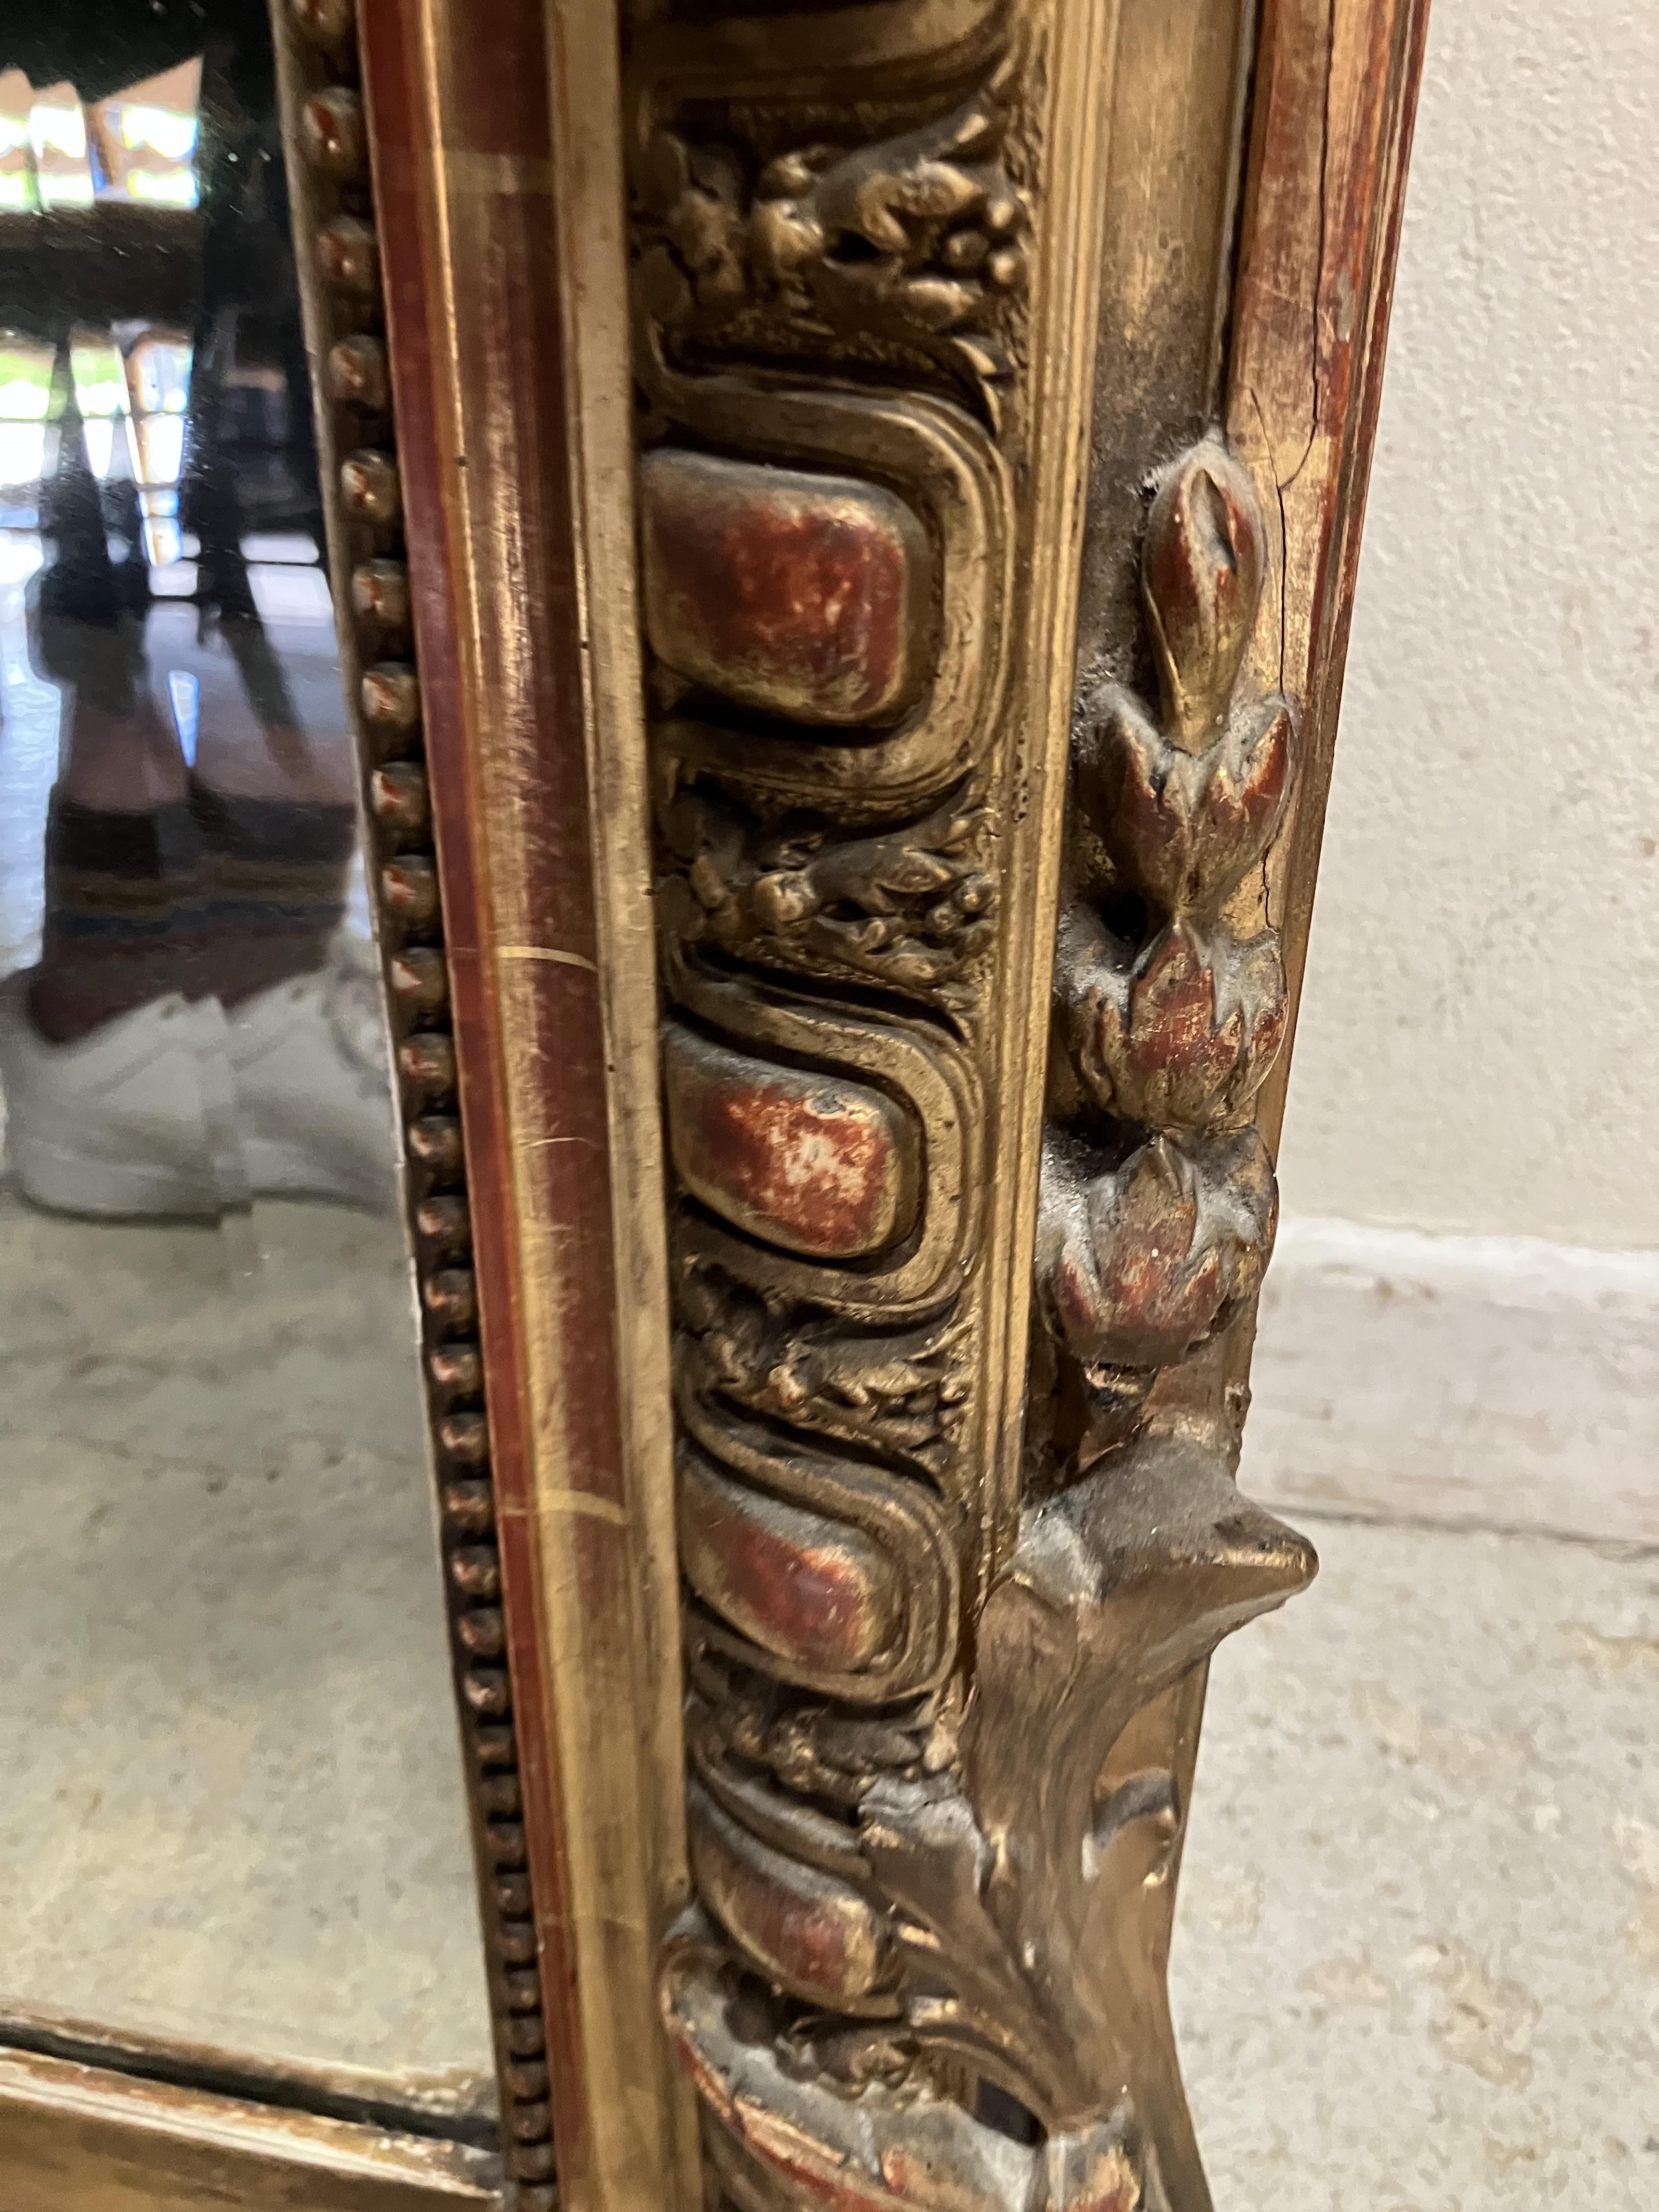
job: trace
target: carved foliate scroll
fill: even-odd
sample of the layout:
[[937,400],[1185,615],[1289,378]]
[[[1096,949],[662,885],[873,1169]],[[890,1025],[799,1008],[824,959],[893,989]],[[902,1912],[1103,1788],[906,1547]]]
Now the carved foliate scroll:
[[[678,1528],[685,1601],[691,1907],[665,1949],[664,2016],[702,2097],[707,2160],[742,2212],[799,2207],[1198,2212],[1201,2197],[1163,1979],[1189,1762],[1169,1704],[1224,1635],[1306,1583],[1311,1550],[1237,1493],[1231,1479],[1243,1394],[1172,1390],[1246,1326],[1274,1232],[1275,1185],[1255,1103],[1288,1031],[1285,969],[1262,892],[1299,774],[1298,710],[1257,677],[1253,642],[1282,562],[1254,478],[1219,432],[1142,457],[1135,634],[1070,679],[1102,224],[1134,217],[1106,200],[1097,120],[1110,109],[1116,7],[963,2],[749,15],[654,9],[632,36],[629,116],[641,592],[652,727],[674,1302]],[[1097,536],[1126,510],[1117,491],[1086,520]]]

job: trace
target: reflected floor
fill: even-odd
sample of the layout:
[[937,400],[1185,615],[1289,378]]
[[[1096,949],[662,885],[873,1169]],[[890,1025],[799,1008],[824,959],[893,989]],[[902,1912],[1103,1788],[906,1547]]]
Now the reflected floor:
[[0,1711],[0,1995],[100,2021],[222,2044],[243,2052],[400,2070],[489,2067],[488,2019],[438,1586],[405,1265],[397,1223],[320,1204],[264,1205],[219,1227],[90,1224],[49,1217],[0,1191],[0,1419],[6,1470],[0,1561],[5,1591],[7,1684]]

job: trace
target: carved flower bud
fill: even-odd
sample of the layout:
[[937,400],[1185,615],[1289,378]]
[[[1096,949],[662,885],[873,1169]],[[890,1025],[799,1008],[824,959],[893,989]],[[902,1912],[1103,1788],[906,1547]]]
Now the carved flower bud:
[[342,46],[350,39],[355,27],[354,10],[349,0],[290,0],[289,15],[300,31],[311,43],[324,48]]
[[653,314],[668,322],[678,321],[690,308],[691,295],[684,276],[690,273],[697,301],[706,307],[729,307],[743,300],[747,284],[736,245],[739,228],[740,179],[733,160],[716,149],[694,153],[677,134],[659,131],[646,145],[636,161],[635,186],[643,206],[659,222],[673,251],[665,267],[660,246],[648,252],[641,274],[647,305]]
[[766,1385],[779,1411],[787,1415],[797,1414],[809,1403],[814,1393],[814,1382],[801,1371],[803,1363],[793,1354],[790,1360],[775,1364],[768,1370],[765,1379]]
[[902,305],[907,319],[922,331],[943,334],[971,319],[982,308],[984,294],[979,286],[940,276],[922,276],[905,281],[895,289],[894,300]]
[[1041,1176],[1037,1241],[1037,1278],[1045,1317],[1056,1337],[1084,1367],[1158,1368],[1183,1359],[1259,1282],[1272,1246],[1278,1206],[1271,1165],[1260,1133],[1252,1129],[1188,1146],[1159,1135],[1139,1147],[1119,1166],[1102,1170],[1086,1146],[1056,1132],[1045,1143]]
[[367,140],[361,101],[356,93],[346,87],[330,87],[312,94],[302,105],[300,120],[300,139],[309,161],[325,175],[340,179],[355,179],[366,174],[368,165]]
[[773,283],[786,283],[825,248],[823,233],[817,222],[793,199],[760,199],[749,216],[749,240],[756,267]]
[[774,158],[763,170],[757,184],[757,198],[763,201],[799,198],[809,192],[826,158],[824,149],[793,149]]
[[728,885],[713,855],[703,851],[692,862],[688,872],[690,886],[701,907],[707,912],[717,913],[730,902],[731,894]]
[[1257,611],[1266,567],[1266,543],[1253,481],[1218,439],[1211,439],[1189,451],[1164,481],[1151,510],[1143,556],[1143,585],[1160,672],[1169,736],[1185,752],[1203,750],[1224,719]]
[[986,280],[993,290],[1006,293],[1017,293],[1024,290],[1029,279],[1029,265],[1026,255],[1017,247],[1005,247],[992,254],[986,268]]
[[1133,1122],[1159,1129],[1203,1126],[1242,1110],[1260,1089],[1283,1042],[1286,1020],[1285,993],[1277,935],[1269,930],[1243,944],[1222,931],[1207,939],[1182,921],[1157,933],[1130,965],[1118,964],[1109,939],[1088,910],[1074,909],[1064,921],[1057,951],[1056,982],[1075,1071],[1102,1108]]
[[782,933],[817,913],[822,903],[809,872],[796,870],[777,870],[758,877],[751,896],[756,920],[763,929]]
[[897,152],[902,141],[889,147],[864,149],[834,163],[820,174],[814,189],[815,208],[828,235],[836,239],[854,235],[882,254],[905,255],[912,250],[921,226],[959,222],[977,214],[986,200],[982,178],[973,170],[949,159],[937,159],[922,151]]
[[1151,723],[1133,700],[1121,693],[1112,700],[1081,761],[1081,797],[1115,863],[1128,882],[1170,915],[1213,909],[1265,853],[1280,823],[1291,787],[1294,724],[1290,707],[1278,698],[1200,753],[1184,752]]

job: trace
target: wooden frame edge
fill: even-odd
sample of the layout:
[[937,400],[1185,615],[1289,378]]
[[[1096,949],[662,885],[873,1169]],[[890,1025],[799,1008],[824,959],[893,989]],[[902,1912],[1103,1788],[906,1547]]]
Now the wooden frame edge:
[[359,741],[367,872],[385,972],[404,1164],[404,1188],[416,1283],[465,1780],[479,1888],[505,2141],[513,2145],[514,2179],[550,2191],[552,2175],[544,2003],[525,1809],[526,1758],[505,1656],[502,1431],[510,1463],[512,1431],[487,1368],[471,1219],[480,1196],[465,1149],[457,1037],[466,1017],[440,890],[422,685],[442,702],[441,663],[418,665],[382,281],[383,213],[371,175],[354,7],[272,0],[301,290],[316,398],[319,456],[342,662]]
[[175,2033],[88,2019],[47,2006],[0,1999],[0,2051],[64,2060],[103,2073],[205,2092],[276,2111],[291,2110],[479,2149],[492,2149],[495,2139],[497,2087],[492,2073],[468,2074],[459,2069],[402,2071],[238,2050]]
[[137,2076],[41,2053],[0,2049],[0,2175],[9,2212],[455,2212],[499,2202],[499,2162],[492,2154],[364,2123],[319,2116]]
[[[667,1322],[655,1102],[654,977],[635,619],[625,319],[602,304],[623,288],[615,22],[605,9],[545,14],[531,0],[477,14],[439,0],[388,0],[361,12],[367,129],[376,179],[401,497],[410,519],[411,599],[470,1196],[470,1237],[487,1392],[505,1683],[517,1758],[536,1953],[493,1961],[501,2012],[505,2160],[521,2205],[576,2204],[660,2203],[698,2190],[689,2102],[656,2028],[654,1944],[684,1890],[676,1584],[665,1389]],[[539,1972],[548,2048],[519,2053],[514,1976]]]
[[[642,907],[652,877],[647,749],[698,763],[726,823],[706,851],[760,854],[768,822],[764,732],[675,735],[658,683],[648,739],[640,669],[650,617],[635,594],[623,162],[635,165],[632,244],[637,268],[665,251],[697,304],[647,285],[632,311],[632,363],[657,426],[725,465],[790,458],[794,434],[741,422],[744,362],[760,322],[805,297],[792,274],[872,225],[827,285],[889,251],[880,196],[907,162],[960,168],[987,234],[930,270],[915,296],[918,320],[873,293],[865,336],[884,356],[888,395],[913,382],[885,448],[848,405],[867,356],[836,350],[851,294],[770,357],[763,346],[751,404],[799,427],[801,462],[902,483],[904,440],[947,434],[975,452],[988,515],[1010,501],[975,556],[993,564],[1011,551],[1036,513],[1032,471],[1049,439],[1066,447],[1079,401],[1089,313],[1002,339],[994,302],[987,328],[952,355],[924,319],[945,294],[926,290],[1018,262],[1036,194],[1037,252],[1029,258],[1049,284],[1114,150],[1073,145],[1085,170],[1016,185],[994,167],[1006,141],[1019,163],[1078,94],[1078,79],[1043,76],[1061,50],[1041,1],[855,10],[868,52],[811,45],[811,98],[832,110],[860,67],[870,105],[849,94],[842,126],[865,181],[884,178],[856,213],[827,188],[821,204],[822,149],[787,150],[767,165],[766,99],[805,98],[760,17],[692,39],[650,6],[514,0],[485,22],[455,0],[361,0],[368,115],[348,85],[302,109],[310,161],[349,195],[373,166],[390,362],[362,349],[328,353],[336,422],[389,424],[395,403],[396,450],[374,443],[346,460],[342,492],[356,528],[410,532],[411,647],[366,671],[362,697],[371,741],[382,748],[369,798],[384,848],[382,909],[401,1066],[422,1117],[457,1107],[465,1139],[465,1224],[416,1191],[416,1238],[451,1239],[426,1293],[441,1345],[477,1325],[483,1358],[465,1397],[487,1519],[467,1523],[456,1617],[460,1687],[515,1793],[510,1859],[486,1874],[509,2169],[526,2209],[690,2203],[697,2193],[685,2092],[667,2073],[656,2030],[655,1948],[685,1887],[654,978]],[[963,1656],[954,1691],[940,1673],[905,1678],[917,1730],[916,1768],[978,1820],[957,1732],[975,1724],[1017,1773],[1018,1607],[1037,1589],[1079,1639],[1110,1638],[1107,1599],[1045,1579],[1045,1530],[1094,1511],[1114,1467],[1165,1503],[1152,1531],[1089,1522],[1102,1575],[1124,1572],[1122,1545],[1149,1545],[1169,1580],[1169,1632],[1142,1680],[1121,1657],[1112,1693],[1129,1707],[1100,1772],[1131,1796],[1147,1773],[1164,1776],[1163,1856],[1139,1898],[1122,1899],[1126,1933],[1119,2020],[1079,1977],[1045,1983],[1049,2002],[1079,2006],[1071,2057],[1014,2063],[997,2041],[1014,2014],[1043,2049],[1044,2002],[958,1995],[945,2060],[914,2078],[964,2203],[993,2203],[1008,2136],[1048,2160],[1055,2206],[1096,2190],[1194,2212],[1208,2203],[1176,2068],[1163,1980],[1211,1644],[1245,1615],[1200,1601],[1202,1580],[1255,1577],[1245,1610],[1276,1602],[1306,1580],[1312,1553],[1264,1516],[1249,1518],[1255,1566],[1227,1549],[1246,1522],[1212,1492],[1235,1456],[1245,1405],[1254,1291],[1272,1243],[1272,1174],[1316,861],[1417,71],[1424,0],[1267,0],[1238,16],[1255,36],[1253,73],[1218,79],[1219,134],[1235,147],[1249,82],[1249,151],[1209,205],[1198,255],[1237,250],[1226,310],[1200,329],[1202,398],[1126,424],[1106,505],[1083,519],[1117,574],[1117,636],[1074,702],[1079,744],[1067,771],[1056,751],[1042,666],[1020,663],[1013,723],[1036,703],[1041,729],[975,741],[1008,749],[1002,782],[960,789],[1015,825],[1000,855],[1006,957],[1024,945],[1033,975],[1047,969],[1044,930],[1062,906],[1060,994],[1080,1010],[1038,1101],[1045,1007],[981,1008],[999,1040],[981,1075],[1008,1085],[1001,1158],[1028,1200],[1037,1181],[1036,1146],[1095,1146],[1073,1193],[1043,1170],[1032,1396],[1053,1430],[1027,1431],[1027,1465],[1038,1469],[1017,1516],[1014,1474],[1031,1225],[1005,1191],[977,1259],[989,1367],[977,1485],[960,1545],[968,1608],[959,1621],[947,1572],[933,1601]],[[749,1976],[857,2023],[903,1984],[884,1952],[873,1990],[812,1963],[891,1906],[881,1875],[835,1826],[805,1819],[790,1798],[809,1767],[793,1739],[766,1754],[735,1690],[725,1715],[708,1654],[765,1678],[777,1637],[817,1632],[804,1618],[772,1631],[774,1645],[706,1624],[718,1575],[690,1610],[702,1907],[672,1935],[662,1963],[661,2001],[703,2101],[703,2156],[744,2212],[783,2212],[804,2194],[875,2206],[896,2192],[844,2169],[837,2088],[818,2088],[797,2048],[787,2081],[767,2075],[764,2042],[734,2041],[716,1994]],[[1103,785],[1080,797],[1125,714],[1152,744],[1215,755],[1215,731],[1282,708],[1301,790],[1283,836],[1272,830],[1243,875],[1150,895],[1146,955],[1188,928],[1205,961],[1255,952],[1264,1083],[1244,1064],[1216,1096],[1169,1107],[1163,1080],[1091,1062],[1090,1027],[1140,1016],[1111,1014],[1112,957],[1079,964],[1066,931],[1089,936],[1139,860]],[[1215,1262],[1229,1285],[1171,1349],[1133,1313],[1067,1217],[1106,1206],[1116,1120],[1168,1180],[1220,1145],[1208,1205],[1239,1214]],[[720,949],[725,992],[752,961],[750,1028],[783,1064],[842,1020],[957,1017],[914,965],[878,1004],[863,957],[836,945],[807,957],[767,937],[799,885],[749,913],[743,884],[702,878],[695,896],[738,933]],[[1207,731],[1154,726],[1144,598],[1161,626],[1211,555],[1181,500],[1225,509],[1233,556],[1267,587],[1250,599],[1255,635],[1217,685]],[[779,1342],[773,1375],[840,1305],[854,1376],[879,1308],[874,1268],[820,1279],[744,1260],[730,1328],[744,1294],[762,1295]],[[1039,1975],[1053,1911],[1097,1907],[1074,1895],[1065,1850],[1032,1833],[1017,1847],[1054,1860],[1019,1909],[1021,1942],[935,1925],[922,1972]],[[835,768],[816,738],[776,787],[825,808],[836,836],[906,823]],[[659,795],[656,871],[672,1006],[708,1028],[708,994],[682,973],[703,922],[663,904],[684,856]],[[766,1414],[803,1450],[856,1428],[868,1409],[835,1375],[816,1413],[796,1395]],[[734,183],[716,144],[639,139],[683,104],[689,130],[753,132],[750,175]],[[735,278],[699,291],[706,250],[761,271],[751,317],[728,342],[721,320]],[[314,54],[343,56],[351,32],[347,0],[295,0],[291,12]],[[907,1447],[854,1437],[851,1472],[831,1477],[825,1499],[863,1497],[869,1468],[904,1477]],[[1055,1283],[1091,1267],[1093,1309],[1056,1353]],[[878,1850],[909,1851],[920,1882],[923,1815],[887,1804]],[[781,1912],[828,1912],[796,1952],[773,1952],[765,1932]],[[696,1389],[700,1333],[725,1326],[683,1310],[682,1393]],[[742,1249],[710,1242],[693,1218],[673,1277]],[[774,1678],[833,1699],[847,1680],[792,1659]],[[899,2106],[875,2116],[901,2168],[920,2137]],[[1100,61],[1121,29],[1118,9],[1101,0],[1083,43]],[[1052,544],[1039,548],[1051,631],[1069,606],[1073,572],[1050,590]],[[500,1807],[474,1799],[486,1864],[504,1832]],[[696,329],[689,369],[656,325]],[[1133,2112],[1103,2102],[1115,2067],[1133,2088]],[[810,1467],[788,1493],[797,1515],[820,1477]],[[884,139],[866,116],[888,112],[904,125]],[[918,1957],[927,1948],[910,1918],[898,1929]],[[775,1532],[776,1498],[759,1509],[757,1529]],[[781,1838],[804,1852],[806,1874],[792,1873]],[[1155,41],[1133,51],[1157,82]],[[896,1030],[889,1092],[903,1090]]]

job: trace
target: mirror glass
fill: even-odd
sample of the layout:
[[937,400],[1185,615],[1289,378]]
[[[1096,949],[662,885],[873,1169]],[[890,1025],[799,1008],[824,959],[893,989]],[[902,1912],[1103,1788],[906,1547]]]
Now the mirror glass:
[[0,1055],[6,1170],[0,1198],[0,1417],[6,1441],[0,1535],[7,1659],[0,1693],[0,2041],[51,2015],[283,2058],[398,2073],[489,2068],[489,2028],[434,1531],[410,1279],[395,1192],[386,1045],[358,840],[353,750],[340,681],[264,0],[20,0],[0,30]]

